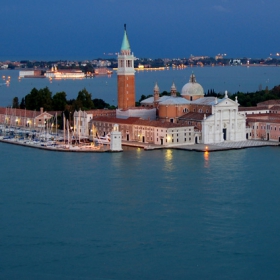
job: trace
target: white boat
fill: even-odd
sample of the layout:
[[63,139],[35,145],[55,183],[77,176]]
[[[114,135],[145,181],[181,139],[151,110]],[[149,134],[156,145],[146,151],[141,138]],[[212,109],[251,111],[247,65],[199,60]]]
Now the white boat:
[[110,144],[111,138],[110,140],[110,135],[108,134],[104,136],[99,137],[101,136],[96,137],[98,138],[93,138],[94,141],[99,144]]

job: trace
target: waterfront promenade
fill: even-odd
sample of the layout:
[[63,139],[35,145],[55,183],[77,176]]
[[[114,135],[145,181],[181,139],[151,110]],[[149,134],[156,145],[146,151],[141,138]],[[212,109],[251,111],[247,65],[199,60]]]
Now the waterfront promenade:
[[205,152],[209,152],[222,151],[238,149],[251,148],[257,147],[274,146],[279,146],[279,142],[264,141],[250,140],[246,141],[231,142],[227,141],[221,143],[213,144],[205,144],[183,145],[174,145],[162,146],[151,144],[146,143],[134,142],[122,141],[123,146],[136,147],[142,148],[146,150],[167,149],[173,149],[190,151]]

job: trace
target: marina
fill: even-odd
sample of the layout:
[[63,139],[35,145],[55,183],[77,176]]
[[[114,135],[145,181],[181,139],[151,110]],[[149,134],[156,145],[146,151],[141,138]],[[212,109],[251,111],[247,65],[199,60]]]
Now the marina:
[[[0,142],[8,144],[20,145],[26,147],[46,150],[50,151],[67,152],[112,152],[110,148],[110,142],[103,143],[102,141],[98,142],[96,141],[90,142],[86,139],[77,139],[73,136],[69,137],[70,136],[69,132],[65,133],[66,132],[61,131],[54,133],[50,133],[45,130],[24,129],[17,127],[7,127],[3,125],[0,128]],[[65,134],[69,134],[67,138],[63,138]]]

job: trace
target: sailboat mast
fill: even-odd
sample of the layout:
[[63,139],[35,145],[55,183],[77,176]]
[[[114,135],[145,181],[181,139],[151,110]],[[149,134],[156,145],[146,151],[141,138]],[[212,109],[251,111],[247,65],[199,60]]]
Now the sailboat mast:
[[79,129],[78,133],[79,139],[79,145],[80,143],[80,117],[81,119],[80,114],[81,110],[79,110],[79,114],[78,123]]
[[63,129],[64,141],[64,145],[65,143],[65,117],[64,113],[62,113],[63,117]]

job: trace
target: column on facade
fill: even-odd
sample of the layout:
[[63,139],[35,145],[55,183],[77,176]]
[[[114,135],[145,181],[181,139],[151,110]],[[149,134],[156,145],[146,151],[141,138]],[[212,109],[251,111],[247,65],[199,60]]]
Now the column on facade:
[[237,140],[237,109],[235,109],[235,115],[234,113],[235,117],[235,140]]
[[215,108],[211,109],[214,111],[214,136],[213,134],[214,140],[213,138],[214,142],[215,143],[216,143],[216,139],[217,129],[217,112],[216,108],[214,109]]
[[222,110],[220,110],[220,132],[219,133],[220,141],[223,141],[223,137],[222,130],[223,132],[222,121]]
[[232,137],[232,111],[233,110],[229,109],[229,121],[230,119],[229,126],[230,126],[229,133],[229,139],[232,140],[233,140]]

